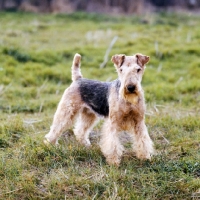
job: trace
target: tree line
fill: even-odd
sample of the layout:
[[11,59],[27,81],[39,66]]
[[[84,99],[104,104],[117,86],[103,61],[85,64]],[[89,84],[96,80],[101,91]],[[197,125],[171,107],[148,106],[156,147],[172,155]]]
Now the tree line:
[[144,12],[148,8],[152,9],[151,10],[172,8],[176,8],[193,9],[200,8],[200,0],[125,0],[127,1],[121,0],[100,0],[102,1],[96,0],[0,0],[0,10],[21,10],[31,12],[52,12],[65,13],[69,13],[77,11],[95,12],[104,13],[125,13],[129,14],[134,13],[140,13]]

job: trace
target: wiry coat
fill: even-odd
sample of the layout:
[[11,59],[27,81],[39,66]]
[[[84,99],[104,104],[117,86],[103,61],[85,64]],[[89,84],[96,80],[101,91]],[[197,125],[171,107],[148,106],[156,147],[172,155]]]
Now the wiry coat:
[[119,139],[119,132],[126,131],[133,135],[135,139],[135,143],[133,147],[137,157],[141,159],[149,159],[153,153],[153,144],[150,138],[144,121],[145,117],[145,105],[144,94],[141,85],[142,77],[145,68],[145,64],[149,61],[149,57],[141,54],[137,54],[133,56],[126,56],[122,54],[113,56],[112,61],[117,69],[118,79],[111,82],[102,82],[94,80],[83,79],[80,69],[80,64],[81,56],[76,54],[73,61],[72,70],[72,79],[73,81],[69,88],[66,89],[56,111],[50,131],[45,137],[47,142],[56,143],[58,138],[64,131],[72,126],[76,120],[74,132],[78,141],[87,146],[90,146],[89,134],[94,125],[98,117],[105,117],[105,122],[103,126],[100,144],[101,149],[109,164],[119,165],[124,148]]

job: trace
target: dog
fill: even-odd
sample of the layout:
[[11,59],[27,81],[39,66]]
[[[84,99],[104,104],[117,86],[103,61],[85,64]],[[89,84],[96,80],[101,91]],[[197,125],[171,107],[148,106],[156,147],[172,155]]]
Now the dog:
[[74,132],[76,138],[79,142],[87,147],[91,145],[89,138],[89,134],[96,123],[99,117],[104,117],[105,121],[102,130],[100,142],[100,148],[107,161],[110,165],[119,165],[124,149],[119,137],[120,133],[125,131],[132,135],[134,139],[133,150],[136,154],[136,157],[140,159],[150,159],[154,152],[153,143],[149,135],[145,122],[145,104],[144,93],[141,84],[143,73],[144,75],[145,67],[149,60],[149,56],[138,53],[132,56],[127,56],[123,54],[113,55],[111,61],[113,62],[119,77],[115,80],[110,82],[102,82],[95,80],[91,80],[83,78],[80,68],[81,62],[81,57],[79,54],[75,54],[72,66],[72,83],[65,91],[59,103],[53,119],[53,122],[49,133],[45,135],[45,143],[56,144],[60,136],[75,123]]

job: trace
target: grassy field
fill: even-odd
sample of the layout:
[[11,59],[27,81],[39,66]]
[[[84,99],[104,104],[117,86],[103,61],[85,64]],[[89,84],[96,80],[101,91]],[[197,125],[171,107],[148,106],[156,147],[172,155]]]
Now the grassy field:
[[[200,199],[200,16],[168,14],[145,15],[141,18],[132,16],[126,17],[111,17],[92,14],[77,13],[70,15],[39,15],[19,13],[0,13],[0,170],[0,199],[113,199],[182,199]],[[73,56],[77,52],[82,55],[82,72],[84,77],[101,80],[114,80],[117,76],[113,65],[110,60],[105,68],[99,69],[111,40],[118,35],[118,39],[111,51],[110,57],[117,53],[124,53],[129,55],[139,52],[150,56],[151,60],[146,69],[143,82],[147,106],[146,121],[150,135],[154,142],[157,153],[151,161],[139,161],[131,151],[129,143],[124,139],[126,150],[119,168],[107,165],[98,145],[101,122],[95,127],[91,136],[92,148],[87,149],[77,143],[71,130],[63,135],[58,148],[52,146],[46,147],[43,143],[43,137],[49,130],[55,110],[64,90],[71,83],[71,76],[70,69]]]

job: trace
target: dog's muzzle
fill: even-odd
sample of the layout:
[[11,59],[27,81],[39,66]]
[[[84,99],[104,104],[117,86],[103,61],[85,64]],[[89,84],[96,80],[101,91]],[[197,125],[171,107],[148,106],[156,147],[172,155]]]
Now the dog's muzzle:
[[135,93],[136,89],[136,86],[134,85],[128,85],[126,88],[128,92],[133,93]]

